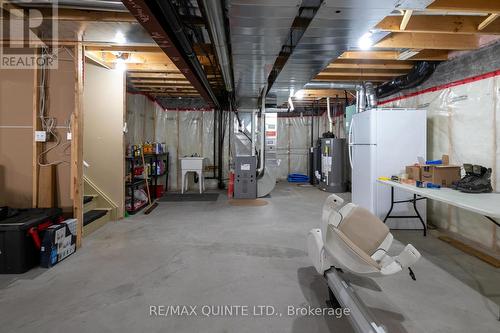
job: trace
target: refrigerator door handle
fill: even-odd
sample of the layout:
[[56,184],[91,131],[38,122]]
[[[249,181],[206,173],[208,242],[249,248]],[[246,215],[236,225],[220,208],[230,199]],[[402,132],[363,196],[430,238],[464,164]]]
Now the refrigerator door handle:
[[353,146],[351,145],[349,145],[348,148],[349,161],[350,163],[351,169],[353,168],[353,164],[352,153]]
[[349,126],[348,138],[348,142],[349,146],[353,144],[353,128],[354,118],[355,117],[351,118],[351,122]]
[[351,122],[349,127],[348,140],[348,150],[349,160],[351,168],[352,170],[353,166],[352,152],[353,146],[353,131],[352,133],[354,118],[351,118]]

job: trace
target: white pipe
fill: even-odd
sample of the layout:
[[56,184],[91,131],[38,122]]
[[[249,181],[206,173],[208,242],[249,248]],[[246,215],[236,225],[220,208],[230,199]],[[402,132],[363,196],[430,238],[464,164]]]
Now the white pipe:
[[359,100],[360,90],[358,90],[360,89],[356,90],[356,113],[359,113],[360,111],[360,107]]
[[251,156],[255,156],[256,140],[256,122],[257,118],[256,115],[256,111],[252,111],[251,116]]
[[260,149],[260,167],[257,171],[257,175],[259,179],[261,177],[264,175],[265,165],[265,114],[266,108],[265,108],[267,89],[267,83],[262,90],[261,105],[261,131],[260,136],[261,134]]
[[331,115],[330,104],[330,97],[327,97],[327,112],[329,123],[329,132],[332,133],[333,133],[333,120]]

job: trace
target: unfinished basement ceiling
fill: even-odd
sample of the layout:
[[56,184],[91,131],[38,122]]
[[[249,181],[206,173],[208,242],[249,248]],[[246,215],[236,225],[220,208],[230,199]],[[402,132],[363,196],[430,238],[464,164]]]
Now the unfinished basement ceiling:
[[255,107],[260,93],[266,83],[270,72],[283,45],[287,38],[293,21],[298,12],[302,0],[228,0],[228,12],[230,27],[231,43],[234,77],[237,103],[241,107]]
[[377,1],[361,0],[328,0],[323,3],[301,40],[294,50],[288,61],[270,91],[270,95],[275,95],[277,104],[283,103],[290,95],[299,90],[334,59],[338,57],[346,50],[356,47],[360,37],[394,10],[394,0],[381,0]]
[[[433,0],[325,0],[314,17],[269,91],[270,101],[280,104],[287,99],[291,92],[298,91],[333,60],[349,49],[355,48],[360,37],[396,9],[413,8],[424,8]],[[290,32],[291,27],[300,7],[308,7],[308,1],[284,0],[231,0],[229,4],[229,16],[237,101],[241,107],[256,107],[259,95],[265,84],[274,63]],[[388,33],[381,33],[375,38],[382,39]]]

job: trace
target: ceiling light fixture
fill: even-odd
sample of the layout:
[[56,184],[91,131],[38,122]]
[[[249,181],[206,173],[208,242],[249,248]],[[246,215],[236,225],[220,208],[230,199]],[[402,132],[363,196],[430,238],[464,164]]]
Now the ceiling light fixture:
[[372,32],[366,32],[358,41],[358,47],[362,50],[366,50],[370,49],[373,45],[372,34],[373,36]]
[[115,70],[123,72],[127,70],[127,66],[124,60],[119,58],[118,58],[115,63]]
[[302,90],[297,91],[297,93],[295,93],[294,97],[300,100],[302,100],[304,96],[305,93],[304,90],[300,89]]
[[120,31],[119,30],[116,34],[114,39],[115,43],[120,44],[125,44],[127,41],[125,35]]

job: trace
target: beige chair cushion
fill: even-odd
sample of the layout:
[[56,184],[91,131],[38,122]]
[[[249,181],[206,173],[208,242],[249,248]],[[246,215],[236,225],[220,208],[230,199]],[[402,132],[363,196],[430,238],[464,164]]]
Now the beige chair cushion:
[[389,233],[389,228],[377,217],[369,211],[361,207],[357,207],[352,210],[348,216],[343,219],[338,228],[352,242],[369,256],[371,256],[378,249],[380,245]]
[[379,270],[381,269],[381,266],[366,253],[355,244],[343,233],[334,227],[333,229],[335,232],[344,243],[366,264],[371,266]]

